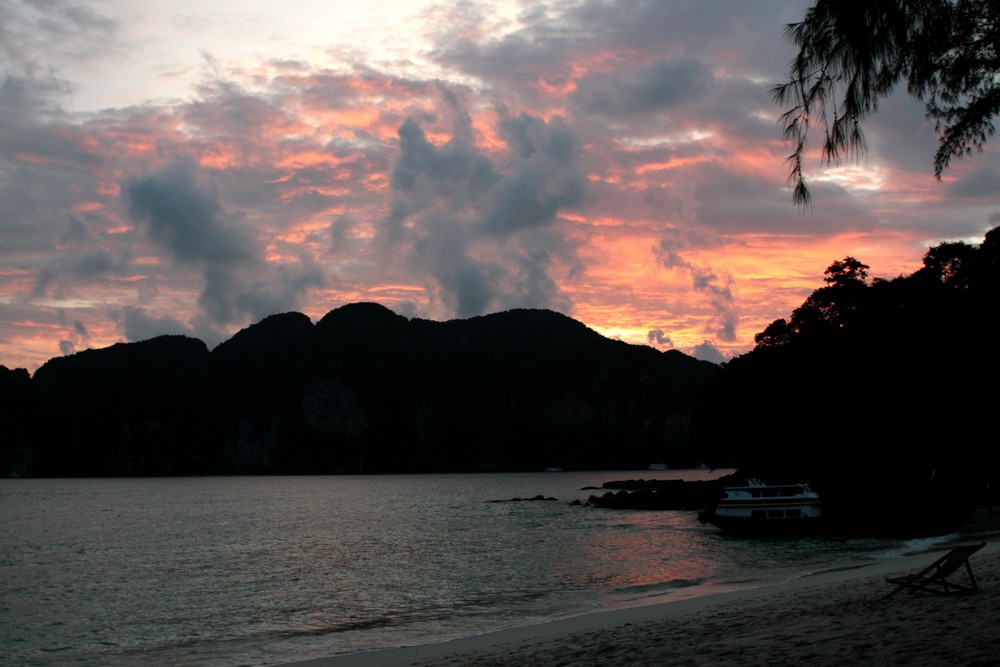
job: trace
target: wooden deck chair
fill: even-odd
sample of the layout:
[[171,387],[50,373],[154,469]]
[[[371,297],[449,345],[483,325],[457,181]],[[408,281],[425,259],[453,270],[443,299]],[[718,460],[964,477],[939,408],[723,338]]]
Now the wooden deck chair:
[[[970,564],[968,560],[970,556],[985,546],[985,542],[979,544],[956,547],[918,573],[896,577],[886,578],[887,582],[894,585],[894,589],[882,598],[887,599],[906,588],[911,594],[921,590],[940,595],[947,595],[964,592],[974,592],[979,590]],[[952,583],[946,579],[964,565],[969,577],[969,585]]]

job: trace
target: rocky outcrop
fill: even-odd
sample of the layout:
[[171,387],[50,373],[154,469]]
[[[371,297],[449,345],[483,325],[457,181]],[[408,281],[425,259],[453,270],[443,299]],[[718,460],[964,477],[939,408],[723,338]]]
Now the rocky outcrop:
[[721,494],[724,487],[733,484],[729,476],[717,480],[705,481],[661,480],[629,480],[605,483],[603,487],[619,491],[609,491],[601,495],[591,495],[587,501],[592,506],[615,509],[665,510],[700,510],[717,499]]

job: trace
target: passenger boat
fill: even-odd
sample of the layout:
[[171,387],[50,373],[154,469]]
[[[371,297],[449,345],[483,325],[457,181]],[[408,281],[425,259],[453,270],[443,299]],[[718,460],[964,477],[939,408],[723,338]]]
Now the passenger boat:
[[824,528],[823,513],[819,496],[807,483],[768,485],[756,479],[748,479],[746,486],[725,487],[723,496],[699,514],[700,522],[714,525],[726,532],[751,535],[797,535],[818,533]]

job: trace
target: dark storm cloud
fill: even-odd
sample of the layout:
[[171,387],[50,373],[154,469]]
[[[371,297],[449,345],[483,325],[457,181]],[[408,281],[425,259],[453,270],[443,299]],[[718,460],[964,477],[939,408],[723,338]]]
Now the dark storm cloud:
[[0,125],[0,131],[5,142],[24,141],[20,134],[28,130],[36,139],[51,141],[55,139],[47,137],[39,129],[44,127],[40,121],[47,115],[60,115],[58,104],[70,90],[70,85],[50,72],[45,71],[39,72],[32,68],[29,72],[19,73],[6,68],[0,81],[0,110],[4,115],[4,123]]
[[716,314],[712,326],[713,333],[726,342],[736,340],[738,320],[735,301],[732,292],[732,278],[728,276],[722,277],[711,267],[698,265],[686,259],[683,252],[691,248],[716,247],[722,242],[715,236],[694,231],[687,233],[677,230],[673,230],[662,238],[659,245],[655,250],[658,263],[666,269],[686,271],[691,277],[692,288],[697,292],[707,296],[712,307]]
[[713,270],[702,267],[693,267],[691,271],[692,275],[692,286],[697,291],[709,295],[711,303],[718,316],[711,330],[723,341],[730,342],[736,339],[738,319],[731,289],[732,278],[720,278]]
[[958,177],[955,182],[948,186],[949,195],[965,198],[987,198],[994,201],[1000,189],[1000,158],[992,154],[987,158],[979,160]]
[[[567,60],[582,43],[587,43],[586,36],[572,25],[562,25],[560,20],[540,12],[536,17],[526,17],[527,27],[501,37],[485,40],[448,30],[441,30],[435,25],[432,37],[437,46],[430,54],[435,60],[449,68],[475,76],[497,89],[522,89],[541,78],[556,85],[564,84],[572,80],[572,68]],[[469,17],[469,23],[476,23],[478,17]],[[474,27],[468,33],[475,34],[480,30]]]
[[241,313],[238,304],[242,287],[239,277],[235,272],[222,268],[209,266],[203,272],[203,288],[198,298],[198,304],[203,311],[211,321],[222,323],[230,323],[239,321]]
[[722,354],[714,344],[707,340],[693,348],[693,354],[696,358],[716,364],[720,364],[726,361],[726,357]]
[[728,301],[732,301],[732,294],[729,285],[719,285],[719,276],[712,271],[704,268],[692,267],[693,287],[697,290],[709,293],[714,297],[720,300]]
[[689,269],[693,267],[682,255],[683,251],[689,249],[719,249],[724,247],[724,241],[716,232],[706,229],[682,229],[678,228],[668,230],[663,234],[656,252],[658,262],[666,268],[684,268]]
[[[539,79],[560,87],[574,80],[579,65],[607,56],[616,61],[625,49],[647,62],[684,57],[715,62],[720,52],[744,59],[736,64],[740,70],[758,75],[771,73],[775,81],[783,74],[793,53],[773,46],[781,40],[780,30],[786,23],[801,20],[804,3],[782,2],[750,3],[734,0],[706,3],[694,0],[669,2],[648,1],[623,4],[604,0],[589,0],[522,12],[518,29],[493,39],[472,39],[465,34],[478,35],[483,19],[472,11],[464,11],[463,31],[435,28],[431,36],[438,46],[431,54],[440,63],[479,78],[498,88],[515,89],[530,97],[530,89]],[[630,82],[638,87],[631,94],[645,90],[647,104],[656,103],[657,91],[647,85],[663,75],[655,65],[646,69],[645,77],[636,77]]]
[[203,84],[200,88],[198,98],[184,107],[184,120],[191,123],[210,136],[234,136],[254,137],[253,133],[263,128],[281,125],[284,121],[284,113],[278,109],[265,97],[248,93],[234,83],[221,78],[215,78],[211,82]]
[[790,195],[782,182],[778,181],[773,172],[764,174],[748,173],[727,164],[724,159],[701,167],[694,191],[699,221],[707,228],[717,230],[721,233],[752,233],[769,232],[824,237],[847,230],[870,229],[879,226],[878,220],[864,202],[850,196],[843,186],[829,181],[816,180],[809,185],[815,205],[809,213],[808,224],[804,224],[803,216],[789,207]]
[[117,23],[94,9],[75,2],[68,2],[61,0],[10,0],[0,4],[0,61],[20,67],[41,65],[41,69],[48,69],[43,63],[53,55],[77,61],[89,59],[106,52],[108,43],[112,40],[117,29]]
[[55,213],[50,211],[46,205],[44,183],[33,178],[34,170],[29,168],[15,168],[5,172],[4,178],[0,180],[0,251],[11,261],[15,261],[19,253],[26,250],[51,250],[52,242],[47,231],[55,226]]
[[436,146],[429,141],[419,123],[413,119],[407,119],[398,130],[400,154],[392,172],[392,187],[398,192],[413,193],[422,198],[446,197],[455,199],[454,205],[459,206],[462,202],[482,196],[498,178],[491,161],[464,137],[456,136],[442,146]]
[[[642,215],[669,218],[686,225],[724,226],[727,230],[782,231],[802,226],[802,219],[790,205],[779,158],[774,172],[732,163],[730,156],[780,140],[769,87],[781,79],[794,53],[790,46],[783,50],[782,25],[801,18],[802,8],[795,3],[695,2],[637,2],[624,5],[603,0],[587,0],[523,14],[518,28],[496,39],[475,40],[461,37],[478,31],[468,28],[456,36],[439,34],[434,57],[444,64],[479,78],[502,98],[515,90],[521,101],[547,109],[560,94],[542,90],[570,90],[567,123],[586,140],[586,164],[598,174],[613,163],[630,175],[650,164],[675,164],[679,167],[634,178],[635,188],[596,185],[591,211],[604,208],[609,216],[638,213],[643,200],[648,200]],[[477,12],[466,12],[464,25],[477,25]],[[512,207],[527,200],[519,196],[506,198]],[[832,216],[837,227],[846,224]],[[747,197],[735,192],[749,189]]]
[[121,265],[108,250],[98,248],[93,250],[79,251],[73,251],[55,256],[52,262],[40,268],[36,273],[32,296],[38,297],[46,294],[51,284],[60,276],[64,276],[76,279],[86,280],[115,271]]
[[86,224],[81,219],[76,216],[71,216],[65,231],[61,235],[59,240],[63,243],[77,243],[89,240],[91,236]]
[[497,271],[498,267],[485,263],[475,262],[465,256],[455,256],[448,262],[440,265],[432,271],[442,293],[443,300],[451,305],[457,317],[466,318],[483,314],[492,306],[494,295],[489,274]]
[[115,260],[111,253],[102,249],[98,249],[93,251],[85,253],[79,256],[74,263],[74,269],[79,276],[83,277],[87,277],[92,275],[105,273],[111,270],[116,264]]
[[932,177],[933,156],[937,148],[936,136],[930,129],[931,125],[927,117],[924,105],[903,90],[899,90],[879,103],[879,112],[867,119],[863,128],[869,146],[870,156],[880,161],[886,161],[901,168]]
[[619,50],[625,48],[652,53],[694,54],[725,53],[733,57],[743,58],[743,62],[762,72],[784,72],[792,55],[791,50],[776,49],[774,44],[781,43],[781,30],[785,24],[801,20],[806,3],[781,0],[762,2],[746,2],[742,0],[719,0],[708,3],[698,0],[663,1],[647,0],[627,4],[606,0],[587,0],[570,6],[561,21],[583,31],[601,46]]
[[666,269],[682,268],[686,269],[690,266],[680,253],[685,246],[676,239],[664,238],[660,242],[657,252],[657,257],[658,263]]
[[627,7],[607,0],[586,0],[571,7],[566,14],[575,26],[588,27],[604,40],[610,43],[630,45],[634,48],[667,47],[674,43],[690,47],[711,39],[712,34],[724,32],[726,22],[746,13],[742,3],[735,1],[713,2],[710,7],[701,2],[667,2],[648,0],[630,3]]
[[580,80],[572,98],[587,113],[616,117],[626,115],[649,113],[680,104],[689,103],[701,96],[709,87],[713,80],[712,72],[697,59],[683,58],[670,62],[659,60],[650,65],[633,72],[618,71],[589,75]]
[[660,327],[652,330],[647,333],[647,342],[652,345],[661,346],[673,347],[673,343],[669,336]]
[[516,301],[510,307],[533,308],[549,308],[568,313],[572,303],[560,290],[552,277],[553,256],[543,250],[527,251],[518,256],[515,288],[513,292],[516,296]]
[[[90,336],[86,326],[79,319],[74,319],[68,326],[67,338],[60,340],[58,344],[60,352],[64,355],[72,354],[83,347],[88,343]],[[65,312],[60,311],[59,318],[61,324],[66,325],[66,319]]]
[[122,189],[129,216],[144,228],[151,243],[182,265],[200,266],[202,270],[202,289],[197,302],[210,323],[229,324],[242,322],[247,317],[260,319],[274,313],[295,309],[309,290],[325,283],[321,269],[305,259],[296,262],[271,265],[264,260],[254,235],[256,231],[243,213],[229,213],[223,203],[221,193],[205,171],[191,160],[179,159],[157,172],[146,177],[127,180]]
[[[570,299],[561,291],[551,275],[555,265],[554,256],[542,249],[523,248],[505,248],[497,261],[473,258],[465,252],[443,252],[441,248],[435,249],[434,255],[439,260],[429,264],[429,269],[437,284],[438,295],[456,317],[467,318],[498,310],[517,308],[545,308],[568,313],[573,309]],[[527,242],[520,245],[531,245]]]
[[229,337],[229,333],[216,327],[203,317],[195,317],[190,326],[168,315],[151,314],[147,308],[135,306],[126,306],[120,310],[111,310],[108,314],[108,318],[116,323],[117,330],[125,339],[132,342],[146,340],[164,335],[181,335],[201,339],[210,349]]
[[[64,232],[70,209],[82,199],[95,199],[98,186],[90,173],[103,165],[103,160],[88,148],[86,131],[67,121],[59,107],[68,85],[50,73],[31,72],[23,77],[15,73],[0,60],[0,191],[0,253],[51,252]],[[9,254],[8,261],[18,261]]]
[[203,288],[197,302],[211,323],[230,324],[244,321],[247,316],[256,321],[272,314],[297,309],[304,295],[312,288],[324,285],[325,280],[321,271],[316,267],[311,266],[290,268],[282,265],[271,267],[260,265],[251,270],[239,271],[226,266],[207,266],[202,273]]
[[[26,111],[31,117],[16,122],[9,116],[0,127],[0,137],[3,141],[5,150],[11,155],[29,156],[34,164],[48,164],[49,168],[53,167],[85,171],[100,165],[104,161],[98,156],[93,154],[83,143],[85,136],[78,128],[71,125],[51,124],[42,124],[37,122],[38,106]],[[0,111],[7,112],[11,108],[4,102],[0,101]],[[0,100],[6,91],[0,86]],[[12,109],[13,114],[19,113],[17,109]]]
[[249,280],[239,294],[238,305],[243,312],[248,313],[254,321],[272,314],[298,309],[304,296],[312,289],[322,287],[326,284],[326,279],[320,268],[305,260],[292,264],[279,264],[268,271]]
[[329,243],[330,250],[335,254],[346,252],[350,249],[351,237],[352,230],[358,226],[359,221],[351,215],[339,215],[334,218],[328,227]]
[[219,199],[218,193],[209,182],[196,182],[197,166],[191,161],[180,159],[154,175],[126,181],[123,188],[129,216],[136,222],[144,225],[150,241],[166,250],[176,260],[188,263],[204,262],[214,266],[255,261],[257,256],[251,237],[237,225],[241,216],[226,213]]
[[411,266],[433,278],[436,297],[459,317],[477,316],[493,309],[519,306],[569,309],[570,305],[551,275],[558,267],[574,265],[573,251],[562,235],[549,229],[560,210],[579,204],[584,198],[586,178],[580,162],[581,148],[573,131],[559,119],[547,121],[526,113],[510,115],[501,109],[497,128],[506,150],[500,155],[489,155],[475,143],[471,124],[460,97],[447,90],[441,91],[451,115],[451,139],[438,145],[429,140],[418,118],[407,119],[398,129],[400,153],[392,174],[393,207],[381,231],[385,245],[394,253],[402,252]]
[[148,314],[144,308],[133,306],[125,306],[120,314],[115,312],[114,316],[119,319],[119,329],[128,341],[140,341],[162,335],[182,335],[191,336],[195,335],[192,328],[177,320],[167,315],[156,316]]
[[558,210],[576,205],[582,201],[586,184],[586,177],[580,164],[580,149],[574,134],[559,118],[548,122],[524,113],[501,121],[501,130],[510,152],[510,157],[503,171],[502,177],[493,184],[484,200],[483,227],[487,232],[501,234],[545,224],[553,220]]

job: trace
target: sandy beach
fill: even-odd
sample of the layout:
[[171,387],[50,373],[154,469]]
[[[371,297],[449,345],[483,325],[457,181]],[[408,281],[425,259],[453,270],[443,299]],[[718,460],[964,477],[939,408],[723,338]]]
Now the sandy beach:
[[[990,543],[970,559],[981,592],[946,597],[902,592],[889,600],[881,599],[894,588],[884,578],[917,572],[945,553],[946,548],[845,570],[822,572],[777,585],[628,609],[593,614],[440,643],[352,654],[294,663],[294,667],[424,667],[438,666],[520,667],[533,665],[587,667],[630,665],[1000,665],[1000,543]],[[969,582],[964,568],[950,577],[959,584]]]

